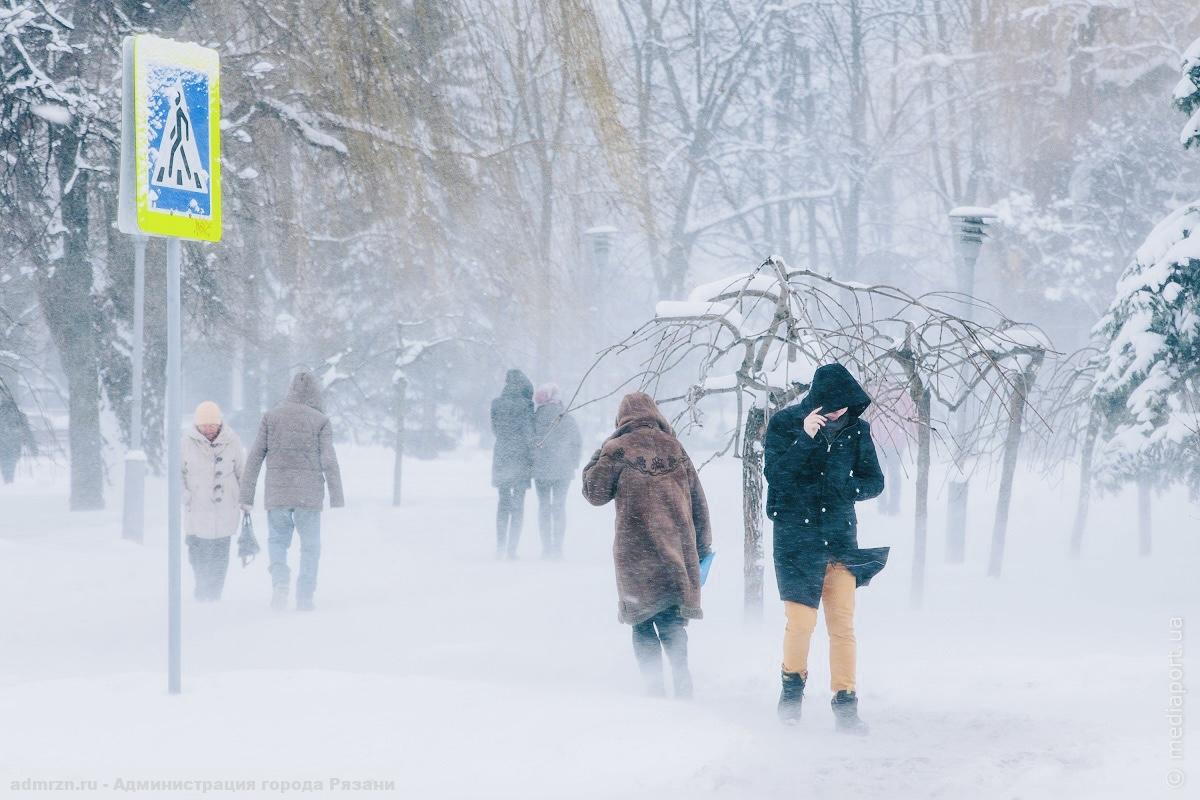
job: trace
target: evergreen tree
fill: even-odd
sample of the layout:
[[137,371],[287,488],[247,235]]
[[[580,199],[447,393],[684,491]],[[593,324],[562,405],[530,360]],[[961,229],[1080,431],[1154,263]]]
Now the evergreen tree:
[[[1105,348],[1103,368],[1094,390],[1094,398],[1107,419],[1104,441],[1098,452],[1098,475],[1103,483],[1114,485],[1128,480],[1153,479],[1158,486],[1185,480],[1194,495],[1200,495],[1200,419],[1197,390],[1200,386],[1200,200],[1176,210],[1154,228],[1118,282],[1115,297],[1095,330]],[[1182,141],[1186,147],[1200,142],[1200,132],[1195,131],[1200,98],[1200,40],[1188,50],[1182,63],[1183,77],[1174,95],[1179,109],[1194,115]]]

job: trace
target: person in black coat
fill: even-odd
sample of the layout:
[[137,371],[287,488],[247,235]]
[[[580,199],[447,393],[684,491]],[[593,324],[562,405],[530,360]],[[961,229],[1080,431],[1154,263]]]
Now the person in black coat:
[[774,524],[774,560],[779,591],[787,616],[779,714],[786,721],[798,720],[807,676],[807,656],[819,605],[824,601],[826,622],[830,637],[831,686],[835,716],[840,730],[865,732],[865,726],[858,717],[855,681],[856,655],[853,625],[854,589],[867,583],[885,564],[888,548],[859,549],[854,504],[880,495],[885,485],[868,424],[861,416],[872,400],[843,365],[835,363],[817,368],[809,391],[801,402],[772,416],[765,438],[765,474],[768,484],[767,512]]
[[565,532],[567,491],[572,478],[579,468],[582,446],[580,430],[574,419],[564,408],[557,384],[549,383],[539,387],[535,395],[534,438],[532,475],[539,499],[539,526],[543,547],[543,559],[558,559],[562,557]]
[[518,369],[512,369],[507,372],[505,386],[500,396],[493,400],[491,408],[491,425],[495,440],[492,470],[492,483],[499,493],[497,516],[497,557],[516,558],[523,521],[524,498],[531,482],[534,415],[533,386],[528,377]]

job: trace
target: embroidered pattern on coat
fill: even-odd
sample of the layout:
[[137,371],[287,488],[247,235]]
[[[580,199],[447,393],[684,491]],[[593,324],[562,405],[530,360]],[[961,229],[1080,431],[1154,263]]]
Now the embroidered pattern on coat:
[[639,455],[632,459],[628,458],[623,448],[618,448],[612,454],[613,458],[647,475],[658,476],[672,473],[687,462],[687,456],[670,455],[666,458],[659,456],[653,456],[648,466],[646,456]]

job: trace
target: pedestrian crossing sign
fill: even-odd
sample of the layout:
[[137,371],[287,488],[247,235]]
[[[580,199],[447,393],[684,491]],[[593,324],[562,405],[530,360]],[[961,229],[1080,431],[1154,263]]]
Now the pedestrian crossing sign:
[[138,35],[125,40],[125,79],[120,228],[125,232],[218,242],[221,237],[219,55],[217,51],[194,44],[177,42],[149,35]]

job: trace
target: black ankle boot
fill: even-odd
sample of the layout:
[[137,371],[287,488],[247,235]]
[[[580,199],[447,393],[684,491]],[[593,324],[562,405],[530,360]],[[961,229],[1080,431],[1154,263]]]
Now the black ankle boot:
[[836,728],[838,732],[866,735],[869,727],[858,717],[858,698],[854,691],[839,690],[830,702],[836,721]]
[[791,673],[784,670],[781,674],[782,687],[777,709],[780,720],[786,723],[798,722],[801,717],[803,694],[807,678],[799,673]]

